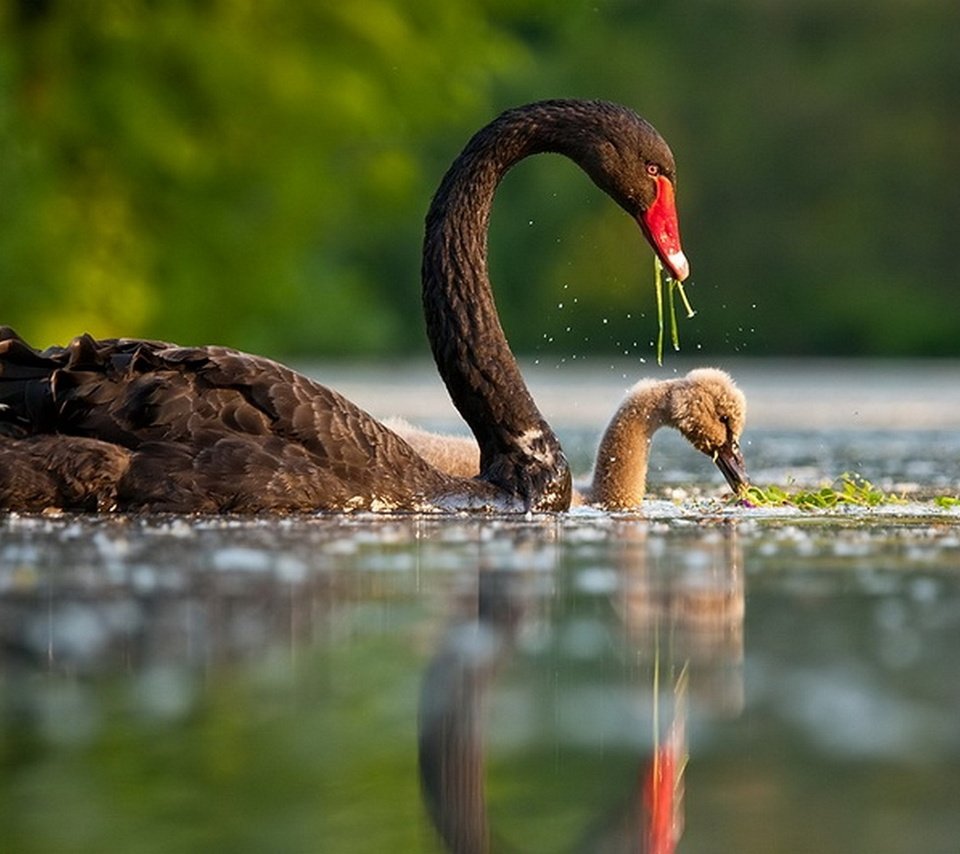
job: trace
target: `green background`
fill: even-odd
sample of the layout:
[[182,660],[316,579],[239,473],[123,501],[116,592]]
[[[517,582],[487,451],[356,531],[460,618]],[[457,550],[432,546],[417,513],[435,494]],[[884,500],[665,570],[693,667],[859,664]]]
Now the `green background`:
[[[693,275],[687,292],[699,314],[680,323],[684,351],[720,354],[957,355],[960,317],[955,305],[960,217],[960,5],[953,0],[690,0],[686,2],[502,0],[365,0],[357,3],[218,0],[189,2],[22,0],[0,11],[0,318],[42,347],[86,330],[98,335],[143,335],[190,343],[224,343],[284,358],[426,354],[419,300],[419,254],[423,214],[442,173],[471,133],[507,106],[551,96],[601,97],[625,102],[650,120],[669,141],[678,160],[681,228]],[[633,223],[573,167],[558,157],[540,157],[511,172],[496,199],[491,236],[491,268],[500,309],[513,346],[520,354],[605,352],[649,356],[656,333],[651,254]]]

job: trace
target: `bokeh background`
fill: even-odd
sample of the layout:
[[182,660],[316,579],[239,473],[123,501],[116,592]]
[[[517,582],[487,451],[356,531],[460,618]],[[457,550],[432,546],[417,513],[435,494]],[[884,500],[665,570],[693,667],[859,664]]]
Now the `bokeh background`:
[[[693,271],[688,293],[699,314],[680,323],[684,349],[700,354],[953,355],[960,353],[960,260],[960,4],[953,0],[658,0],[374,0],[289,3],[285,0],[18,0],[0,10],[0,318],[41,347],[79,333],[142,335],[190,343],[223,343],[286,358],[426,355],[419,300],[419,253],[423,215],[437,181],[471,133],[505,107],[550,96],[602,97],[624,102],[652,121],[669,141],[678,160],[681,228]],[[632,222],[567,161],[540,156],[509,174],[495,203],[490,263],[504,324],[516,352],[651,354],[656,331],[651,254]]]

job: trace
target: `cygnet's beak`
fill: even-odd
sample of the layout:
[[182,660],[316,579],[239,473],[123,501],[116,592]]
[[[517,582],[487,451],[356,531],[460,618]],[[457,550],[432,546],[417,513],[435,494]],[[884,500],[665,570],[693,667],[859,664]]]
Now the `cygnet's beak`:
[[730,442],[714,452],[713,459],[730,487],[738,496],[749,486],[748,478],[745,467],[745,463],[738,444],[735,440]]

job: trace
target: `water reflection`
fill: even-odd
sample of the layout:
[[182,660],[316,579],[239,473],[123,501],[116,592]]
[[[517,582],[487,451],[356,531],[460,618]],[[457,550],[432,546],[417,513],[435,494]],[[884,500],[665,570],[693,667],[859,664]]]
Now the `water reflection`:
[[954,521],[871,520],[629,519],[597,514],[524,520],[469,519],[101,520],[6,518],[0,524],[0,840],[4,852],[117,851],[169,851],[470,851],[671,850],[686,851],[952,851],[960,832],[960,687],[954,659],[960,640],[960,538]]
[[[462,595],[423,680],[419,719],[419,766],[424,797],[431,819],[449,850],[463,854],[514,849],[492,829],[486,794],[488,731],[498,674],[517,656],[528,656],[557,667],[560,659],[536,654],[543,642],[530,643],[531,635],[547,633],[546,643],[564,650],[563,658],[592,660],[605,639],[604,622],[615,621],[620,627],[611,634],[622,645],[615,651],[628,665],[624,688],[630,713],[623,718],[626,727],[613,738],[631,754],[634,769],[582,827],[563,841],[562,851],[672,853],[683,831],[684,768],[689,757],[685,730],[689,695],[716,714],[736,715],[742,708],[744,590],[741,553],[734,529],[691,542],[679,567],[648,546],[645,528],[630,524],[616,530],[617,556],[616,567],[582,566],[569,577],[543,584],[539,575],[481,565],[471,595]],[[615,694],[590,690],[590,684],[578,686],[587,706],[574,718],[582,731],[565,733],[574,742],[592,743]],[[600,617],[594,608],[591,621],[566,610],[576,592],[602,595],[610,611]],[[515,840],[516,850],[527,850],[539,840],[524,836]],[[530,706],[543,706],[544,697],[523,697]],[[556,590],[556,581],[570,585],[574,591]],[[536,678],[522,691],[536,692]]]

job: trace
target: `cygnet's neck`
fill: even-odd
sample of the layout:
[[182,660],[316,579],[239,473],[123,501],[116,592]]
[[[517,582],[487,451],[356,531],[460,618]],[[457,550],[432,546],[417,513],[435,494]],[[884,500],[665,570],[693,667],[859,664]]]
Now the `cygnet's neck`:
[[643,380],[633,387],[607,426],[598,448],[592,484],[585,497],[587,503],[598,504],[609,509],[626,509],[639,507],[645,493],[650,444],[655,431],[669,423],[669,398],[673,383]]

